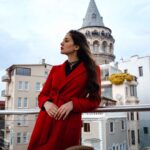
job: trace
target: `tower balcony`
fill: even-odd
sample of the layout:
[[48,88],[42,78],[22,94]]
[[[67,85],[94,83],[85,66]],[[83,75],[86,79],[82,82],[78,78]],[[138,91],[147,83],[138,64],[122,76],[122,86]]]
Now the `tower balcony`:
[[4,97],[10,97],[10,94],[7,93],[6,90],[2,90],[1,92],[1,96]]
[[1,79],[2,81],[3,82],[9,82],[10,81],[10,77],[8,75],[4,75],[4,77],[3,75]]

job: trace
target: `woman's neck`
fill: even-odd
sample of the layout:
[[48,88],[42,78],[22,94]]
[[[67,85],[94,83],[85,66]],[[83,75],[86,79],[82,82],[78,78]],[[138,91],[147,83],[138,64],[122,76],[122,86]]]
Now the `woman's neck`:
[[79,61],[80,60],[76,57],[68,57],[68,62],[71,63]]

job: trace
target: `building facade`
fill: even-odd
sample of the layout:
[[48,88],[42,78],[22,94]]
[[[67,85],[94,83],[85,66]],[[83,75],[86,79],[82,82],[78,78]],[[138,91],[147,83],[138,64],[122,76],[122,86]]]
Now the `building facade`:
[[[6,75],[3,76],[2,79],[3,82],[6,82],[6,90],[3,91],[2,94],[6,99],[5,103],[6,101],[5,109],[10,110],[20,110],[35,109],[39,109],[38,106],[38,100],[37,98],[42,87],[52,66],[44,63],[42,64],[35,64],[13,65],[9,67],[6,71]],[[7,149],[10,150],[26,150],[35,122],[37,116],[35,115],[6,115],[5,118],[5,140],[8,144],[6,145],[8,145]]]
[[[139,129],[139,116],[138,112],[126,112],[122,113],[99,113],[91,115],[89,114],[83,115],[83,123],[84,121],[82,132],[82,140],[83,144],[87,144],[92,146],[98,149],[114,150],[118,149],[127,150],[140,150]],[[128,82],[130,81],[125,80],[122,84],[118,85],[112,84],[108,79],[108,77],[112,74],[116,74],[121,73],[121,69],[120,71],[115,65],[111,64],[105,64],[101,65],[101,78],[102,80],[101,85],[102,97],[105,97],[109,99],[116,100],[116,105],[137,105],[139,102],[136,92],[135,92],[133,94],[133,89],[136,91],[137,83],[136,77],[134,77],[132,81]],[[102,103],[103,106],[107,106],[104,104]],[[109,131],[112,130],[112,132]]]
[[[149,90],[150,84],[150,56],[140,57],[137,55],[133,55],[135,56],[131,56],[128,60],[123,60],[123,59],[119,61],[118,65],[119,69],[120,69],[124,72],[129,72],[136,76],[137,78],[138,84],[137,88],[138,98],[140,99],[140,103],[143,104],[149,104],[150,98],[150,94]],[[148,112],[140,112],[139,116],[140,122],[140,140],[141,146],[142,148],[150,146],[150,122],[149,117],[150,113]]]
[[[4,115],[0,115],[0,150],[4,149],[5,142],[4,139],[4,135],[5,123],[5,119]],[[5,101],[4,100],[0,100],[0,110],[4,110],[5,108]]]

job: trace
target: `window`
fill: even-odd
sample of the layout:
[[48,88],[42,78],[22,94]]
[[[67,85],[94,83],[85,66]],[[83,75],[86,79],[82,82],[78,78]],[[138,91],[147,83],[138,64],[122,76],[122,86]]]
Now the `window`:
[[24,103],[23,104],[24,108],[27,108],[28,106],[28,101],[26,96],[24,99]]
[[94,12],[92,15],[92,19],[96,19],[96,14]]
[[144,133],[144,134],[148,134],[148,127],[143,127]]
[[35,101],[35,106],[37,109],[38,105],[38,98],[36,96]]
[[115,150],[115,146],[113,146],[113,150]]
[[98,52],[99,50],[99,42],[98,41],[94,41],[93,44],[93,52],[94,54]]
[[47,78],[48,74],[48,71],[45,71],[45,75]]
[[40,82],[36,82],[36,91],[40,91],[41,87],[41,86]]
[[127,111],[127,115],[128,121],[130,118],[129,117],[130,113],[128,112]]
[[125,68],[124,73],[128,73],[128,70],[126,69]]
[[128,91],[128,87],[125,87],[126,97],[130,96],[129,95]]
[[17,107],[20,108],[22,107],[22,103],[21,105],[22,101],[21,97],[18,97],[17,103]]
[[112,122],[110,122],[110,126],[109,129],[111,133],[114,132],[114,123]]
[[113,46],[112,42],[109,46],[109,52],[112,53],[113,53]]
[[138,144],[140,144],[140,132],[138,128]]
[[116,150],[119,150],[119,145],[117,145],[116,148]]
[[84,123],[84,132],[90,132],[90,123]]
[[135,85],[130,85],[130,96],[133,96],[137,97],[137,90]]
[[135,145],[135,131],[133,130],[131,130],[131,141],[132,145]]
[[28,90],[28,82],[26,80],[24,83],[24,90]]
[[18,144],[21,143],[21,133],[19,131],[17,134],[17,142]]
[[112,98],[112,86],[105,86],[107,87],[103,87],[102,90],[102,96],[109,98]]
[[101,72],[101,79],[104,80],[108,80],[109,74],[109,70],[107,69],[103,69]]
[[18,89],[21,90],[23,86],[23,82],[21,81],[19,81],[18,85]]
[[24,132],[23,135],[23,143],[28,143],[28,136],[27,132]]
[[30,76],[31,76],[31,68],[25,68],[17,67],[16,70],[16,75]]
[[121,122],[121,129],[124,130],[125,130],[125,121],[123,119]]
[[99,48],[97,44],[94,44],[93,46],[93,50],[94,54],[98,52],[98,48]]
[[139,120],[139,112],[137,112],[137,120]]
[[131,112],[131,120],[134,120],[134,112]]
[[107,42],[105,40],[102,44],[102,48],[103,52],[106,52],[107,46]]
[[19,81],[18,84],[18,89],[21,90],[28,90],[29,89],[29,85],[28,81]]
[[138,68],[139,72],[139,76],[143,76],[143,67],[141,66]]
[[120,146],[120,150],[122,150],[122,143]]
[[124,142],[123,146],[123,150],[126,150],[126,144]]

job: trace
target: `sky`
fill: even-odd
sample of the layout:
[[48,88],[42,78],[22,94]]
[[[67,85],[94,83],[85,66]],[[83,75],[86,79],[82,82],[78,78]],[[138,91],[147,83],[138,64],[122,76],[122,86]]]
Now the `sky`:
[[[46,59],[46,63],[52,64],[53,65],[62,63],[66,58],[66,57],[60,54],[60,44],[63,38],[67,32],[71,29],[77,29],[81,28],[83,20],[85,16],[90,0],[0,0],[0,77],[5,74],[5,69],[14,64],[27,64],[25,63],[34,64],[39,63],[42,58]],[[112,30],[112,34],[115,40],[114,49],[114,53],[116,56],[116,62],[122,58],[127,59],[133,55],[145,56],[150,55],[149,45],[150,33],[150,0],[95,0],[97,6],[99,10],[101,16],[103,17],[104,25]],[[4,84],[0,80],[0,91]]]

